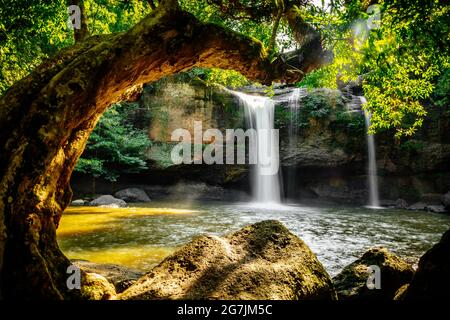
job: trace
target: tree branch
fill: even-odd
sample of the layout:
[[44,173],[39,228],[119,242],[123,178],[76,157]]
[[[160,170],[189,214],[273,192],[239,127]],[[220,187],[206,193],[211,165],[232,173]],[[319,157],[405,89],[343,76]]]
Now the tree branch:
[[275,46],[276,39],[278,27],[283,14],[283,8],[280,8],[276,18],[272,27],[272,31],[271,36],[267,50],[270,52],[272,52]]

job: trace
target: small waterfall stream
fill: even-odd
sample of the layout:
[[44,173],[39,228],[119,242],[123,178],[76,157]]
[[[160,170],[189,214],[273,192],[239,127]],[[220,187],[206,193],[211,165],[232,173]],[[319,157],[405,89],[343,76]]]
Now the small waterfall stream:
[[[374,208],[380,208],[379,196],[378,185],[378,180],[376,162],[376,157],[375,140],[372,134],[367,133],[368,159],[369,160],[368,167],[369,194],[369,207]],[[370,112],[364,111],[366,125],[367,131],[371,124],[371,117]],[[362,104],[366,104],[366,99],[361,96],[360,99]]]
[[253,195],[253,201],[259,204],[279,204],[281,201],[281,187],[279,171],[279,145],[278,136],[273,136],[274,122],[274,101],[267,97],[250,95],[239,92],[233,92],[242,101],[245,111],[246,122],[249,129],[255,129],[257,137],[253,137],[256,142],[256,146],[250,146],[249,152],[256,152],[257,156],[257,162],[252,172],[252,177],[251,184]]
[[[300,102],[301,98],[306,95],[306,89],[295,87],[292,91],[288,98],[288,105],[287,105],[290,115],[290,121],[288,129],[289,131],[289,144],[290,154],[297,147],[298,143],[299,129],[298,124],[299,118]],[[289,200],[290,199],[295,201],[298,196],[298,184],[297,169],[294,165],[290,167],[285,167],[282,169],[287,171],[284,176],[286,179],[285,197]]]

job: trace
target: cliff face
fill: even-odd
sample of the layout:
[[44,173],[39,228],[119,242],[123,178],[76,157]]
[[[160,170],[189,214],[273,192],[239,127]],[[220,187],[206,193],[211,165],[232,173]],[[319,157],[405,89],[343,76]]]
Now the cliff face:
[[[316,89],[312,90],[276,87],[272,93],[275,101],[275,127],[280,130],[280,155],[285,196],[292,199],[319,198],[342,202],[365,203],[367,196],[367,160],[366,127],[359,97],[346,90]],[[176,142],[171,142],[171,133],[178,128],[187,129],[194,139],[194,121],[201,121],[203,131],[212,128],[219,128],[224,134],[226,129],[245,128],[244,110],[238,99],[226,89],[209,85],[198,79],[193,79],[183,75],[176,75],[146,86],[140,101],[141,110],[130,119],[135,125],[148,129],[152,145],[146,153],[150,168],[148,172],[133,176],[123,176],[118,187],[132,184],[151,185],[174,185],[180,181],[199,182],[233,188],[248,190],[249,166],[241,165],[175,165],[171,162],[170,153]],[[429,115],[423,127],[412,140],[394,141],[392,132],[376,134],[377,164],[381,198],[394,200],[401,197],[409,201],[438,201],[438,195],[450,190],[450,122],[448,113],[436,107],[429,107]],[[268,88],[260,87],[245,87],[242,91],[263,95]],[[79,178],[75,175],[73,184],[75,191],[84,189]]]

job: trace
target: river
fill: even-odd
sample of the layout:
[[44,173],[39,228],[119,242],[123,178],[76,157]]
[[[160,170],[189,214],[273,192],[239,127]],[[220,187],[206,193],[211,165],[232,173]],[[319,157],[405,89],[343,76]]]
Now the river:
[[133,204],[133,208],[110,209],[93,207],[69,207],[63,215],[58,232],[58,241],[63,252],[71,259],[83,259],[100,263],[113,263],[122,264],[146,272],[179,247],[188,242],[195,236],[203,233],[221,235],[238,229],[245,225],[268,219],[275,219],[284,223],[288,229],[306,242],[332,276],[336,275],[342,268],[356,259],[366,250],[371,247],[381,245],[386,247],[395,253],[411,261],[415,261],[438,240],[450,226],[450,216],[425,212],[388,209],[380,210],[358,207],[318,207],[294,205],[271,208],[255,207],[245,204],[235,204],[212,202],[184,203],[172,203],[153,202],[146,204]]

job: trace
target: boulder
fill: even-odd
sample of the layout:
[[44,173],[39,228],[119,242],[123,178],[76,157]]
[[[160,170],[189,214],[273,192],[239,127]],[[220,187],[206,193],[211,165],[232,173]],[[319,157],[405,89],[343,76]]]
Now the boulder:
[[121,294],[119,299],[237,299],[242,300],[265,299],[312,299],[335,300],[336,296],[331,279],[320,262],[305,243],[291,232],[278,221],[268,220],[251,225],[223,237],[208,235],[199,236],[170,256]]
[[425,208],[425,210],[429,212],[440,213],[446,213],[447,211],[443,205],[427,205]]
[[77,200],[72,201],[71,205],[74,206],[81,206],[85,205],[85,201],[81,199],[77,199]]
[[425,209],[427,205],[428,204],[426,204],[422,202],[418,202],[406,208],[409,210],[425,210]]
[[419,261],[418,268],[412,280],[403,297],[404,300],[448,300],[450,287],[450,230],[448,230],[442,237],[439,243],[435,245],[422,256]]
[[127,203],[124,201],[120,199],[118,199],[110,195],[103,195],[90,202],[91,207],[92,206],[109,207],[115,208],[113,207],[127,207]]
[[403,199],[397,199],[395,203],[395,208],[400,209],[406,209],[408,207],[408,203]]
[[[343,271],[333,278],[333,280],[338,296],[339,300],[357,300],[361,301],[366,300],[392,300],[398,290],[402,285],[406,284],[412,279],[414,272],[413,268],[407,263],[383,247],[376,247],[370,249],[362,255],[362,257],[343,269]],[[369,266],[378,266],[380,269],[380,289],[369,289],[367,283],[369,276]]]
[[108,280],[109,282],[113,284],[117,293],[121,293],[134,283],[138,279],[144,274],[139,271],[119,265],[113,264],[104,264],[91,262],[84,260],[72,260],[72,263],[84,271],[88,273],[94,273],[102,276]]
[[390,208],[395,208],[396,206],[396,201],[394,200],[380,200],[380,205],[381,207]]
[[450,191],[448,192],[447,193],[443,195],[441,199],[442,203],[448,212],[449,210],[450,212]]
[[81,294],[84,299],[91,300],[109,300],[115,298],[116,292],[114,286],[104,277],[98,274],[94,273],[86,273],[84,272],[82,276]]
[[137,188],[128,188],[119,191],[115,193],[115,197],[119,199],[123,200],[126,202],[150,202],[151,200],[148,196],[144,190]]

